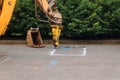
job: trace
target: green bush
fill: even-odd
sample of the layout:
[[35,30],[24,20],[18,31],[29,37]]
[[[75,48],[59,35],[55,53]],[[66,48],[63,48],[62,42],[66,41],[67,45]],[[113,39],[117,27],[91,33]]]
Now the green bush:
[[110,37],[108,38],[116,37],[120,37],[120,14],[120,9],[119,4],[120,6],[120,0],[77,0],[75,1],[69,0],[65,1],[59,1],[60,4],[59,4],[61,12],[63,13],[64,25],[65,27],[63,33],[64,36],[75,38],[101,38]]
[[43,36],[47,36],[49,33],[48,34],[49,30],[50,30],[48,25],[45,24],[47,23],[42,23],[37,20],[35,16],[35,5],[34,1],[30,0],[17,0],[17,1],[14,13],[13,14],[12,19],[8,27],[8,29],[6,35],[11,36],[11,35],[16,36],[26,36],[27,31],[32,27],[39,27],[41,32]]
[[[73,38],[77,38],[79,39],[84,38],[88,39],[89,38],[114,38],[120,37],[120,9],[119,4],[120,6],[120,0],[74,0],[76,1],[70,0],[57,0],[57,4],[60,12],[62,13],[63,17],[63,25],[64,27],[62,32],[62,36],[64,37]],[[28,0],[17,0],[17,2],[15,10],[7,32],[7,36],[9,34],[17,34],[26,35],[27,30],[31,27],[34,26],[40,27],[41,31],[41,33],[43,36],[47,36],[51,35],[51,31],[49,25],[45,23],[41,23],[36,20],[34,10],[34,1]],[[41,11],[40,14],[45,16]]]

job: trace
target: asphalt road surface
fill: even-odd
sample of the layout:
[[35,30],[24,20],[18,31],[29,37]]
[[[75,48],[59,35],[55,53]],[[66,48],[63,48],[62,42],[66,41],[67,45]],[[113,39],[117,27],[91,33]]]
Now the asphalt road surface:
[[55,50],[52,45],[46,45],[45,48],[31,48],[27,46],[24,44],[16,44],[12,45],[8,44],[10,45],[0,45],[0,80],[120,80],[120,45],[84,45],[84,48],[83,45],[62,45],[58,48]]

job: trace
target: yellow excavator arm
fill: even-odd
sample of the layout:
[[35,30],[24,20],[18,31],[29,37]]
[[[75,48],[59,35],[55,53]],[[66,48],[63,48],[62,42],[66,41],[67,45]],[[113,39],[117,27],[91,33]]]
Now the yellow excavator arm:
[[[62,27],[62,16],[58,11],[56,4],[56,1],[54,0],[35,0],[36,3],[42,12],[47,16],[48,20],[49,23],[52,29],[53,37],[54,46],[57,47],[59,44],[59,40],[60,34]],[[7,28],[7,26],[10,20],[15,6],[16,0],[0,0],[0,35],[3,35],[5,32]],[[32,31],[28,31],[29,33],[33,32],[38,31],[37,29],[35,30],[36,29],[32,29]],[[30,46],[31,45],[30,38],[32,37],[29,37],[27,41],[30,42]]]
[[7,28],[7,26],[10,20],[15,6],[16,0],[0,0],[0,35],[4,35],[5,32]]
[[59,44],[59,39],[61,31],[61,29],[64,27],[60,24],[62,24],[62,16],[58,11],[56,4],[56,1],[54,0],[36,0],[37,3],[39,7],[45,14],[49,20],[50,25],[52,29],[53,39],[54,45],[56,48]]

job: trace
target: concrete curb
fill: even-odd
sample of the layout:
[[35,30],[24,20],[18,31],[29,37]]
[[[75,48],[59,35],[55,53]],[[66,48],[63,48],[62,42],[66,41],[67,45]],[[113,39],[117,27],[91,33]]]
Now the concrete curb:
[[[60,44],[118,44],[119,45],[120,44],[120,40],[60,40]],[[0,40],[0,44],[26,44],[26,40]],[[43,40],[44,44],[52,44],[52,40]]]

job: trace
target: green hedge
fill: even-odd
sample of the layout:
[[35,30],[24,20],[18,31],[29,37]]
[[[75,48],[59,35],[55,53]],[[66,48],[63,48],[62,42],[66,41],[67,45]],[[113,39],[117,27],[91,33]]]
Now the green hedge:
[[[112,37],[116,38],[120,37],[120,0],[74,0],[76,1],[70,0],[57,0],[57,4],[60,12],[62,13],[63,17],[63,23],[64,29],[63,27],[62,35],[63,37],[72,38],[79,38],[77,39],[86,38],[86,39],[93,38],[114,38]],[[31,27],[39,27],[43,36],[43,37],[52,35],[51,34],[51,31],[49,25],[45,23],[42,23],[37,20],[36,21],[34,10],[34,1],[30,0],[17,0],[17,2],[15,10],[7,32],[6,35],[26,35],[27,30]],[[38,13],[42,16],[44,15],[45,16],[42,12]],[[42,17],[45,19],[46,19],[46,17]]]

